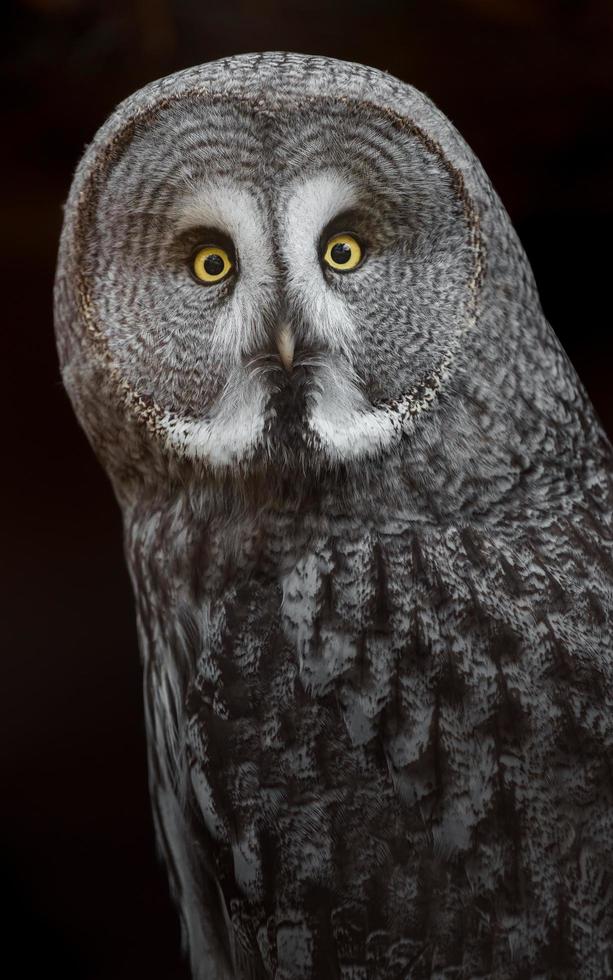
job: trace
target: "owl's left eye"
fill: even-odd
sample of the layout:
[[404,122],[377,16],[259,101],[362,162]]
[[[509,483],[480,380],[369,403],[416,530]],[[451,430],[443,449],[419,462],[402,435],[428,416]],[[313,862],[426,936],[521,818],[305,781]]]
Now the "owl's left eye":
[[191,263],[193,274],[198,281],[204,284],[211,285],[219,282],[227,277],[233,271],[234,263],[227,250],[218,245],[207,245],[198,247],[192,256]]
[[358,239],[350,233],[338,233],[329,238],[323,251],[323,262],[336,272],[346,272],[353,271],[361,262],[365,251]]

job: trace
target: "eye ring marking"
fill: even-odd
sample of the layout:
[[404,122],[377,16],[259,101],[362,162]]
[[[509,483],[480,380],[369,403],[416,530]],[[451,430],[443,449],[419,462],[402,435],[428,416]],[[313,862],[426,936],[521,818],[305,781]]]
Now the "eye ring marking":
[[348,232],[340,232],[330,237],[325,246],[322,257],[325,264],[335,272],[346,273],[350,272],[357,268],[363,260],[365,250],[356,236]]
[[192,254],[191,261],[191,269],[193,276],[199,284],[213,285],[225,279],[234,269],[234,263],[227,250],[219,244],[199,245]]

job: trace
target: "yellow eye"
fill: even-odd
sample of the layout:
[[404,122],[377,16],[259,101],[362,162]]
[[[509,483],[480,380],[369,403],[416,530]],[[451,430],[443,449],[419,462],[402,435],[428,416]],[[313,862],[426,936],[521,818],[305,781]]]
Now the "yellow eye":
[[323,256],[324,262],[335,271],[346,272],[353,270],[361,263],[363,252],[361,245],[353,235],[346,233],[340,233],[330,238],[326,244]]
[[214,284],[225,278],[233,268],[233,262],[225,249],[217,245],[207,245],[197,249],[192,258],[192,267],[195,277],[201,282],[207,284]]

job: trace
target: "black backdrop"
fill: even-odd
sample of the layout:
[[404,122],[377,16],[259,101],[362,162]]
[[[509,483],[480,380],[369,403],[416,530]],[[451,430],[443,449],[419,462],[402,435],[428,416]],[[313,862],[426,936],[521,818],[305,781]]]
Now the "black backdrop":
[[20,957],[9,976],[61,975],[65,980],[186,979],[179,952],[178,925],[167,895],[165,876],[156,862],[147,794],[139,667],[129,584],[122,562],[119,514],[110,490],[74,420],[59,381],[52,331],[51,292],[62,204],[80,151],[116,103],[145,82],[185,66],[236,52],[281,49],[326,54],[383,67],[427,92],[455,123],[481,159],[513,219],[533,263],[545,311],[577,367],[609,432],[613,433],[611,282],[613,203],[613,4],[608,0],[388,0],[297,0],[124,0],[4,0],[3,10],[2,106],[6,139],[0,154],[4,323],[2,349],[4,496],[1,689],[3,702],[0,710],[2,891],[9,930],[0,958]]

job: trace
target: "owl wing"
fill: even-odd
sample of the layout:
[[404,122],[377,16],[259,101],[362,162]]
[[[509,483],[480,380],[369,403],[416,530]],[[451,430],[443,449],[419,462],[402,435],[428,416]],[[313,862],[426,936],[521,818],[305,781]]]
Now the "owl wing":
[[[611,746],[613,737],[613,576],[610,492],[599,489],[580,504],[551,509],[537,520],[502,524],[472,523],[378,535],[365,548],[363,536],[344,536],[331,560],[327,615],[322,607],[303,674],[316,690],[328,662],[340,666],[331,648],[352,650],[335,686],[351,745],[361,748],[379,777],[356,793],[352,821],[344,818],[342,834],[354,827],[353,893],[365,895],[377,880],[371,903],[385,952],[366,953],[366,963],[381,961],[380,976],[402,976],[420,954],[425,974],[454,965],[466,975],[517,976],[521,970],[592,977],[610,973],[613,939]],[[394,787],[393,799],[380,779],[385,773]]]
[[465,976],[517,977],[528,971],[582,977],[608,976],[613,945],[613,899],[610,868],[613,855],[613,788],[610,766],[613,719],[611,511],[609,499],[596,495],[516,522],[469,522],[418,528],[408,522],[370,529],[348,519],[305,549],[281,578],[264,563],[233,569],[220,602],[212,604],[187,702],[192,785],[234,944],[233,958],[240,976],[383,978],[427,977],[453,966]]

